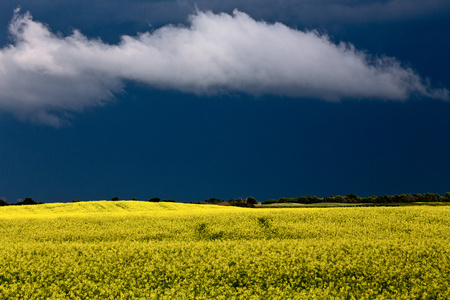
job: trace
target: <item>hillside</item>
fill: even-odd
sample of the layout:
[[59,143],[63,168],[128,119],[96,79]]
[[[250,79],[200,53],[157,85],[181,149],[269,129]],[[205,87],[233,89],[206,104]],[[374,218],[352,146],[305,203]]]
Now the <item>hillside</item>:
[[223,207],[212,205],[200,205],[183,203],[163,202],[156,203],[139,201],[87,201],[85,202],[57,203],[50,203],[37,205],[9,206],[0,207],[0,218],[25,217],[53,217],[85,215],[110,215],[131,214],[146,215],[165,214],[176,211],[178,214],[202,212],[218,212],[224,210],[239,210],[239,208],[233,207]]

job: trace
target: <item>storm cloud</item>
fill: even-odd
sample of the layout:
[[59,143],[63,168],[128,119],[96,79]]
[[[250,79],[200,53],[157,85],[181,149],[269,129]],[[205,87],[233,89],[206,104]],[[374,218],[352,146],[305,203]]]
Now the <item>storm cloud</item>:
[[188,26],[167,25],[151,32],[142,33],[135,36],[122,36],[119,44],[107,44],[98,39],[92,39],[75,30],[69,37],[54,33],[42,23],[33,20],[29,13],[15,15],[9,27],[13,43],[0,49],[0,111],[11,113],[19,118],[59,126],[68,113],[82,110],[87,107],[103,105],[114,98],[115,94],[124,90],[127,81],[136,81],[154,88],[175,90],[200,95],[211,95],[233,92],[249,94],[254,96],[267,95],[287,96],[297,98],[313,98],[329,101],[339,101],[343,99],[379,99],[405,101],[413,95],[448,100],[448,91],[444,89],[434,89],[412,69],[403,66],[396,59],[387,57],[373,57],[347,43],[334,43],[330,38],[315,31],[302,31],[290,28],[280,23],[267,23],[255,20],[245,13],[235,10],[233,14],[205,12],[198,12],[191,16]]

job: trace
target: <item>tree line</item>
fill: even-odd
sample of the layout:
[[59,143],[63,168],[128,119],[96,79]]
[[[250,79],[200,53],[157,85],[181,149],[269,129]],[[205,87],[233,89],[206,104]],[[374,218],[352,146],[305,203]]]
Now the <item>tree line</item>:
[[361,197],[353,194],[349,194],[345,196],[334,195],[321,198],[314,196],[303,196],[295,198],[289,198],[283,197],[277,200],[276,199],[272,199],[262,202],[262,204],[287,203],[312,204],[319,203],[392,203],[402,203],[425,202],[450,202],[450,192],[448,192],[443,196],[434,193],[416,194],[405,194],[389,195],[377,196]]
[[[402,203],[425,202],[450,202],[450,192],[448,192],[443,196],[434,193],[414,194],[402,194],[377,196],[361,197],[354,194],[349,194],[345,196],[333,195],[320,198],[316,196],[302,196],[295,198],[290,198],[284,197],[277,199],[269,199],[260,203],[264,205],[271,204],[295,203],[302,204],[339,203],[372,203],[376,204],[391,203]],[[217,198],[210,198],[203,201],[195,202],[191,202],[189,203],[202,204],[213,204],[229,206],[253,207],[259,202],[253,197],[248,197],[246,198],[234,198],[227,201]],[[44,204],[41,202],[37,202],[30,198],[25,198],[24,200],[16,203],[8,203],[2,199],[0,199],[0,206],[15,205],[29,205]],[[178,202],[174,200],[162,200],[159,198],[151,198],[145,201],[152,202]],[[112,197],[110,201],[119,201],[119,197]],[[72,200],[72,202],[79,202],[82,200]],[[139,201],[135,198],[131,199],[135,201]]]
[[202,202],[194,202],[197,204],[214,204],[228,206],[252,207],[258,203],[258,201],[253,197],[248,197],[246,198],[234,198],[227,201],[224,201],[224,199],[212,198],[210,198]]

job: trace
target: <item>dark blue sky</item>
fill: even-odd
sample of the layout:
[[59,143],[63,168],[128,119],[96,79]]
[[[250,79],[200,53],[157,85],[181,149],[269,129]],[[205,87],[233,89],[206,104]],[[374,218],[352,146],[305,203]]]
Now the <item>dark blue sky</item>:
[[[409,92],[402,98],[375,92],[384,89],[385,83],[375,87],[368,96],[350,81],[341,82],[335,87],[319,75],[340,71],[340,63],[317,76],[318,87],[307,93],[301,82],[274,85],[248,80],[243,74],[238,83],[227,83],[214,90],[190,83],[171,82],[169,77],[178,77],[180,69],[153,83],[148,77],[133,80],[141,73],[119,70],[121,84],[113,84],[117,78],[106,74],[107,81],[93,74],[90,81],[59,81],[53,77],[43,79],[45,92],[29,101],[20,102],[30,87],[28,81],[41,80],[44,73],[19,73],[30,66],[30,61],[20,61],[20,67],[9,68],[8,59],[19,57],[8,53],[6,48],[24,46],[7,31],[14,9],[21,5],[21,13],[31,12],[34,22],[43,23],[61,39],[78,29],[87,38],[99,38],[107,44],[118,44],[121,36],[156,30],[169,24],[182,24],[189,29],[188,17],[196,7],[191,1],[95,1],[69,1],[60,3],[28,1],[3,1],[0,6],[0,43],[3,48],[0,66],[12,71],[0,76],[7,83],[0,87],[0,127],[0,197],[10,202],[27,197],[44,202],[65,202],[74,199],[86,200],[135,197],[142,200],[157,197],[182,201],[200,201],[211,197],[228,198],[252,196],[259,200],[306,195],[322,196],[354,193],[362,196],[403,193],[450,192],[450,117],[449,97],[435,97],[432,92],[450,88],[450,5],[443,1],[365,1],[363,5],[349,1],[295,1],[261,1],[229,1],[197,1],[198,10],[231,13],[235,7],[256,21],[279,22],[297,30],[315,30],[330,37],[331,44],[350,43],[373,59],[383,56],[394,58],[402,65],[396,69],[390,64],[379,68],[378,72],[410,69],[423,80],[430,79],[429,92]],[[79,92],[85,82],[89,91],[93,80],[115,96],[96,103],[95,94]],[[47,92],[56,86],[46,83],[53,80],[57,83],[58,90]],[[293,60],[304,53],[295,49]],[[397,85],[402,88],[411,82],[402,81]],[[50,115],[56,115],[59,123],[53,123]],[[336,92],[339,99],[330,99]],[[48,112],[42,118],[35,115]],[[274,66],[267,68],[269,75]]]

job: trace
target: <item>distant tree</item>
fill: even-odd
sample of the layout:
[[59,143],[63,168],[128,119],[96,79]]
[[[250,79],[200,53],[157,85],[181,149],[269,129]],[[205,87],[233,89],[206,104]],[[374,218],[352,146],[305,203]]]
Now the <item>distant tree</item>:
[[134,196],[132,199],[133,201],[137,201],[137,200]]
[[376,201],[376,196],[370,196],[361,200],[364,202],[367,203],[375,203]]
[[401,194],[399,195],[395,195],[394,198],[394,202],[401,203],[405,203],[412,202],[414,199],[412,195],[405,194]]
[[440,195],[432,193],[427,193],[423,195],[423,201],[426,202],[440,202],[441,200],[441,199]]
[[160,198],[152,198],[147,201],[149,202],[160,202]]
[[25,200],[24,200],[20,203],[17,204],[21,205],[30,205],[39,204],[33,200],[34,199],[27,197],[29,198],[25,198]]
[[303,196],[295,199],[296,204],[297,203],[307,204],[318,203],[322,201],[316,196]]
[[358,196],[353,194],[349,194],[345,196],[344,201],[347,203],[356,203],[361,202],[361,198]]
[[422,200],[422,196],[423,198],[422,194],[418,193],[416,193],[412,195],[414,199],[414,202],[421,202]]
[[220,199],[214,198],[210,198],[206,200],[205,199],[205,203],[212,204],[216,204],[220,202]]
[[271,199],[267,200],[261,203],[264,204],[271,204],[278,203],[278,200],[276,199]]
[[297,202],[297,198],[291,198],[281,197],[278,201],[278,203],[293,203]]
[[444,201],[449,202],[450,202],[450,192],[446,192],[445,194]]
[[232,199],[228,201],[231,204],[229,205],[236,206],[244,206],[242,205],[246,202],[242,199],[240,198],[235,198],[233,199]]
[[247,197],[246,201],[247,203],[248,204],[255,205],[257,204],[257,200],[253,197]]
[[7,204],[5,200],[1,199],[0,200],[0,206],[6,206]]
[[330,195],[332,196],[327,196],[322,198],[322,202],[337,202],[334,195]]
[[119,197],[115,196],[116,197],[112,197],[111,200],[112,201],[118,201],[119,199]]
[[334,196],[334,198],[336,203],[343,203],[344,201],[344,197],[339,195],[338,195]]
[[[229,205],[233,206],[248,207],[252,207],[255,205],[252,203],[257,203],[256,199],[252,198],[254,197],[250,197],[248,198],[244,199],[240,198],[235,198],[228,201]],[[250,202],[248,202],[249,198],[250,198]]]

